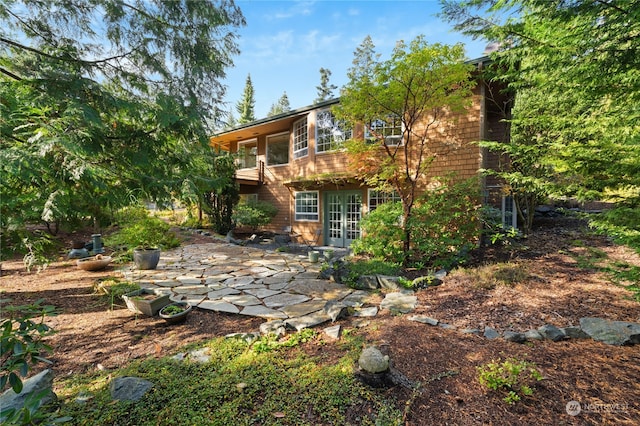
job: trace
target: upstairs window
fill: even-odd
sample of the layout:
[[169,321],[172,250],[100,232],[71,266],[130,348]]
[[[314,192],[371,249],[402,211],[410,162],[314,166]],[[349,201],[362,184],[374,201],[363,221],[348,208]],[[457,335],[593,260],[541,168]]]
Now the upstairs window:
[[325,152],[335,150],[341,148],[346,140],[351,139],[352,135],[352,129],[347,129],[345,124],[337,120],[330,110],[318,111],[316,117],[316,152]]
[[256,168],[257,164],[257,140],[250,140],[252,141],[240,142],[238,145],[238,165],[240,169]]
[[294,147],[293,155],[295,159],[300,158],[308,155],[308,140],[307,117],[294,123],[293,130],[293,149]]
[[400,117],[391,114],[383,119],[377,119],[372,121],[366,126],[365,139],[372,142],[376,142],[382,137],[384,137],[385,143],[390,146],[402,145],[403,131],[402,121]]
[[289,162],[289,133],[283,133],[277,135],[267,136],[267,165],[272,166],[286,164]]
[[372,189],[368,189],[368,208],[370,213],[380,205],[387,202],[400,202],[401,200],[400,196],[396,190],[390,191],[384,191]]

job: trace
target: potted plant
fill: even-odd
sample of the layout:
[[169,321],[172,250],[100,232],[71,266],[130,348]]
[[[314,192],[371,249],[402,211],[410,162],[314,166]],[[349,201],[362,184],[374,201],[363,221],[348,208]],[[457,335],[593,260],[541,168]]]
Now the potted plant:
[[186,320],[187,315],[192,311],[192,307],[189,303],[183,302],[174,302],[163,307],[159,312],[159,316],[165,320],[169,324],[173,324],[180,323]]
[[162,308],[170,303],[170,295],[166,293],[157,292],[151,289],[146,289],[145,288],[128,293],[122,297],[126,304],[128,309],[136,313],[152,316],[156,315]]
[[134,247],[131,251],[133,260],[138,269],[155,269],[160,259],[160,252],[161,248],[169,248],[178,246],[180,242],[175,235],[170,231],[170,227],[167,223],[156,217],[145,217],[125,224],[115,233],[109,239],[110,243],[114,245],[123,245],[126,247]]

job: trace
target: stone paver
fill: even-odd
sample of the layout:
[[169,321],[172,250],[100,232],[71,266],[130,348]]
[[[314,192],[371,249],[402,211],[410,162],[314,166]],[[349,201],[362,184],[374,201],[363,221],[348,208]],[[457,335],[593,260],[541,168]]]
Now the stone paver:
[[[378,306],[371,306],[372,295],[365,291],[355,291],[341,284],[317,278],[322,264],[308,262],[308,257],[222,243],[185,245],[162,253],[158,269],[149,271],[129,270],[122,271],[126,278],[138,282],[144,287],[159,288],[169,293],[172,301],[188,302],[197,308],[282,321],[288,326],[297,330],[336,320],[347,312],[347,307],[355,307],[362,314],[376,315]],[[415,301],[409,294],[395,294],[396,298],[385,299],[385,307],[403,311]]]

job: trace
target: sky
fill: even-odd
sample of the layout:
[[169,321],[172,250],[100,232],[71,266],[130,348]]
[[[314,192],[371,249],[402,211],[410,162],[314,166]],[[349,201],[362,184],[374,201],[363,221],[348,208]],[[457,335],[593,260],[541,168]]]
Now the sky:
[[320,83],[320,68],[328,68],[331,72],[330,83],[339,87],[333,93],[337,97],[341,86],[347,83],[347,71],[351,66],[355,51],[367,35],[371,36],[377,53],[381,54],[381,60],[387,60],[398,39],[409,42],[422,33],[429,43],[454,44],[464,42],[468,59],[474,59],[482,56],[487,42],[480,40],[473,40],[453,31],[450,24],[435,16],[441,9],[437,0],[403,1],[362,0],[358,1],[325,0],[307,1],[235,0],[246,19],[247,25],[239,30],[238,42],[241,52],[234,60],[234,67],[227,69],[227,94],[224,100],[236,119],[238,114],[234,107],[242,97],[248,73],[254,86],[255,114],[257,119],[266,117],[271,107],[286,91],[292,110],[311,105],[317,96],[317,87]]

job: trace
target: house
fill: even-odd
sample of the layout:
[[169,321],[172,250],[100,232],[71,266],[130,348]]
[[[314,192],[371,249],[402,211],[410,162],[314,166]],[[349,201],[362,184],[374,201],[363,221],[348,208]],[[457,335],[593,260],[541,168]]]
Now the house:
[[[279,233],[288,228],[306,240],[321,245],[347,247],[360,236],[359,223],[362,215],[394,196],[369,188],[349,174],[347,156],[340,148],[340,141],[354,137],[366,137],[362,126],[352,129],[341,128],[333,119],[331,109],[340,99],[333,99],[226,130],[210,138],[210,146],[239,155],[239,169],[236,175],[242,198],[270,202],[280,210],[268,229]],[[501,121],[504,117],[504,105],[508,104],[493,84],[477,78],[472,105],[464,115],[455,117],[432,130],[431,138],[436,141],[440,138],[454,138],[457,142],[457,149],[437,157],[431,168],[433,175],[440,175],[454,170],[462,178],[479,176],[479,169],[499,166],[499,157],[479,147],[476,142],[480,140],[507,141],[508,135],[507,126]],[[499,203],[501,198],[499,183],[480,176],[487,201]],[[487,57],[469,61],[480,70],[490,62]],[[392,139],[402,132],[388,125],[383,134]]]

